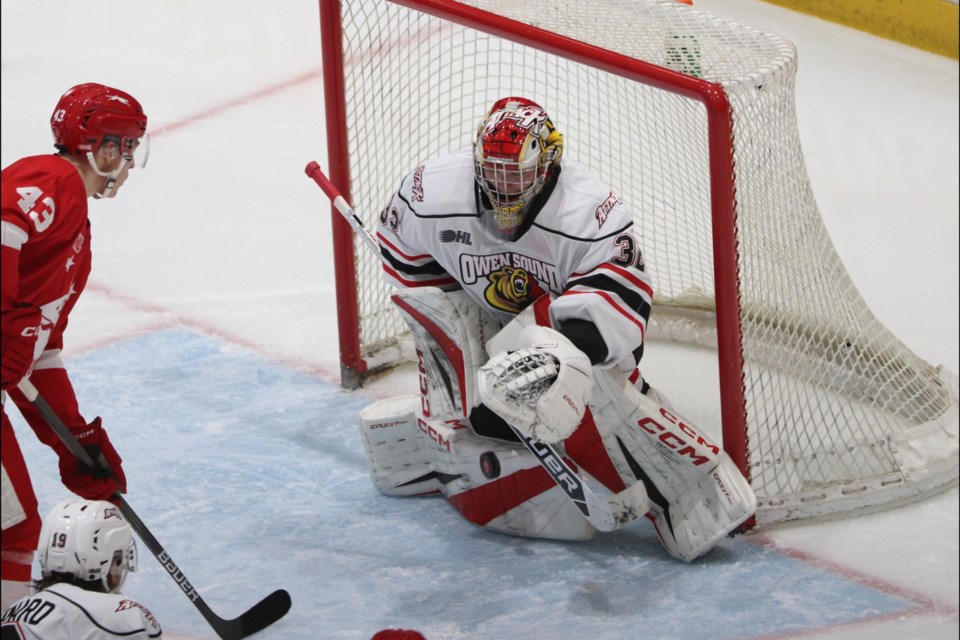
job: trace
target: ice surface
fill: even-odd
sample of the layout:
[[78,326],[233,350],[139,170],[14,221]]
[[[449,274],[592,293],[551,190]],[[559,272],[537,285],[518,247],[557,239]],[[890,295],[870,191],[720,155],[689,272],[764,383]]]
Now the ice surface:
[[[324,196],[302,173],[308,160],[326,161],[317,6],[313,2],[237,0],[138,2],[108,0],[20,2],[2,4],[2,163],[51,150],[47,119],[59,95],[74,83],[96,81],[124,88],[145,104],[154,136],[149,167],[134,174],[116,200],[92,202],[94,275],[71,320],[65,355],[86,416],[101,415],[124,460],[131,504],[215,611],[232,618],[276,588],[286,588],[294,601],[289,615],[257,637],[365,639],[384,626],[418,628],[432,640],[507,638],[955,638],[958,633],[958,496],[956,488],[914,505],[845,521],[797,526],[729,541],[693,566],[669,560],[646,522],[580,545],[524,540],[484,532],[468,524],[442,498],[396,499],[377,494],[369,481],[354,416],[372,400],[412,389],[410,376],[401,370],[353,394],[339,390],[329,210]],[[798,116],[814,192],[841,256],[877,317],[924,359],[958,372],[958,64],[950,60],[752,0],[697,0],[698,7],[782,34],[799,47]],[[153,610],[171,638],[213,638],[214,634],[142,545],[140,569],[125,589]],[[56,458],[16,422],[44,512],[67,494],[56,477]],[[689,355],[648,348],[648,365],[665,377]]]

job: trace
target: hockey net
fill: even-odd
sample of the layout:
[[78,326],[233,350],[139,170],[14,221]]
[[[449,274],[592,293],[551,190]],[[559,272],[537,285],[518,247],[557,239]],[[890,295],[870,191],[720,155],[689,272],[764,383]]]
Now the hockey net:
[[[557,4],[525,0],[321,0],[330,177],[370,226],[405,174],[426,159],[470,145],[480,118],[500,96],[521,95],[542,103],[565,138],[565,155],[578,159],[613,186],[635,214],[638,236],[656,288],[650,335],[713,347],[718,351],[723,445],[749,477],[759,500],[757,525],[886,507],[956,484],[958,407],[957,376],[922,361],[877,321],[852,283],[825,229],[811,190],[799,140],[795,108],[796,49],[788,40],[669,0],[565,0]],[[356,387],[367,373],[402,360],[405,326],[391,304],[376,258],[356,246],[352,231],[335,213],[334,225],[343,385]]]

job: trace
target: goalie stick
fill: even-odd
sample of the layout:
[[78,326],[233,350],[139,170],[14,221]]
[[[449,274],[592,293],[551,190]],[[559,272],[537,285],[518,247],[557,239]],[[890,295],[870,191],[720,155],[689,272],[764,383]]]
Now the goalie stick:
[[[211,626],[222,640],[239,640],[258,632],[282,618],[290,609],[291,601],[288,591],[276,590],[235,619],[224,619],[213,612],[163,547],[118,491],[111,498],[132,528]],[[107,469],[114,476],[112,469],[102,455],[95,461],[81,445],[28,378],[23,378],[18,384],[19,389],[40,413],[44,419],[70,451],[84,464],[91,468]]]
[[315,181],[328,197],[338,211],[375,253],[379,258],[381,254],[380,245],[376,238],[368,229],[332,183],[323,172],[316,160],[306,164],[305,173]]
[[[554,481],[576,505],[593,527],[601,531],[612,531],[628,524],[645,515],[649,509],[649,500],[643,483],[638,481],[617,494],[602,496],[592,491],[563,458],[555,447],[524,435],[508,422],[511,429],[545,469]],[[306,175],[315,181],[330,199],[337,210],[380,259],[381,253],[378,241],[324,173],[316,161],[310,161],[305,168]]]

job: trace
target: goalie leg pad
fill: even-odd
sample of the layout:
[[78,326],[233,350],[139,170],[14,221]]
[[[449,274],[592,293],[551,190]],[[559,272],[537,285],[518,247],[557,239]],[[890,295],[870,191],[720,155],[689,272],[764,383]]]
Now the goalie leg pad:
[[712,471],[675,498],[672,503],[664,507],[652,500],[649,517],[653,522],[659,538],[671,555],[688,562],[707,552],[718,544],[732,531],[755,512],[756,502],[752,489],[729,457],[724,453]]
[[468,521],[485,529],[518,536],[565,540],[584,540],[592,537],[593,529],[576,506],[556,484],[532,454],[520,444],[476,435],[464,422],[431,420],[420,417],[420,432],[425,448],[430,451],[431,464],[440,485],[440,490]]
[[441,487],[432,471],[430,455],[421,442],[417,419],[417,413],[420,407],[420,397],[413,395],[407,395],[379,401],[365,407],[359,414],[358,425],[366,453],[371,480],[376,488],[386,495],[399,496],[423,495],[438,492]]
[[467,417],[475,404],[475,390],[477,370],[487,359],[485,343],[499,328],[499,324],[483,314],[479,306],[470,300],[464,291],[445,292],[435,287],[424,287],[396,292],[391,298],[413,334],[416,346],[424,415],[443,420]]
[[756,498],[747,481],[726,453],[703,436],[685,419],[642,393],[617,370],[595,370],[596,385],[591,404],[594,421],[610,459],[626,485],[642,479],[647,486],[652,506],[649,514],[666,549],[675,557],[688,562],[710,550],[732,531],[756,512]]
[[362,410],[358,422],[373,485],[384,494],[394,496],[412,496],[442,493],[468,521],[485,529],[517,536],[566,540],[584,540],[592,537],[593,529],[576,506],[554,482],[532,454],[522,444],[476,435],[464,421],[443,421],[427,418],[420,412],[420,397],[408,395],[375,402]]

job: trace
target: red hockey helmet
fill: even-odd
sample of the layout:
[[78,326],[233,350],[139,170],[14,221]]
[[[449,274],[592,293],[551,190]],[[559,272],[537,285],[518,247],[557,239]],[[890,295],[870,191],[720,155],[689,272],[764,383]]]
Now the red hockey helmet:
[[95,83],[84,83],[71,88],[60,98],[51,117],[51,127],[56,145],[73,154],[84,155],[88,152],[97,152],[105,137],[116,137],[121,148],[128,152],[144,134],[147,126],[147,118],[139,102],[126,92]]
[[551,176],[559,162],[563,147],[563,137],[556,129],[546,113],[537,103],[523,97],[509,97],[498,100],[480,123],[474,148],[474,159],[476,180],[492,205],[497,230],[508,234],[521,224],[533,200]]

